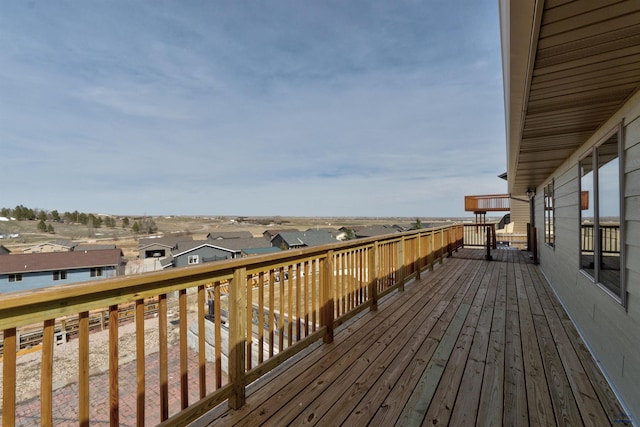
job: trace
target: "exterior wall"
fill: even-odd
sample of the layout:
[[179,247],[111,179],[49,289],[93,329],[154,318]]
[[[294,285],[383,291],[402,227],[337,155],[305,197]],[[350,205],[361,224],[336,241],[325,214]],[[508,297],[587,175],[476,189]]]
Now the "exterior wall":
[[[640,420],[640,366],[640,114],[640,92],[628,101],[626,105],[582,147],[575,153],[551,176],[542,185],[554,178],[556,233],[555,248],[544,244],[543,187],[537,188],[536,205],[536,222],[540,264],[543,271],[605,373],[635,420]],[[624,201],[625,207],[623,214],[626,261],[621,268],[625,268],[628,297],[627,308],[623,307],[579,270],[579,176],[578,165],[579,157],[589,149],[609,130],[619,123],[624,118],[624,161],[621,165],[625,175]]]
[[234,257],[232,252],[226,251],[219,249],[207,246],[205,246],[185,253],[175,257],[174,262],[175,267],[182,267],[190,265],[188,262],[189,256],[195,255],[199,255],[199,260],[198,264],[202,264],[204,262],[216,260],[230,259]]
[[[530,220],[529,203],[522,201],[511,199],[510,204],[510,219],[514,224],[513,233],[521,233],[526,235],[527,231],[527,225]],[[526,195],[521,195],[517,198],[524,200],[528,200]],[[526,241],[526,236],[524,240]]]
[[98,280],[116,276],[118,271],[113,267],[103,267],[103,275],[99,277],[91,277],[90,273],[91,269],[62,270],[67,272],[67,278],[64,280],[53,280],[53,271],[26,273],[22,274],[22,280],[17,282],[9,282],[7,274],[0,274],[0,293],[6,293],[10,292],[31,290],[46,287],[88,281]]

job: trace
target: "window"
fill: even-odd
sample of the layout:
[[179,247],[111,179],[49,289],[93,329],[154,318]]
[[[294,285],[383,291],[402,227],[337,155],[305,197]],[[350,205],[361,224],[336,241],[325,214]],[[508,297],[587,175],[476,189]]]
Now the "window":
[[18,282],[22,281],[22,274],[9,274],[8,277],[8,281],[11,282]]
[[188,264],[190,265],[194,264],[198,264],[199,262],[199,255],[190,255],[188,258]]
[[545,208],[544,217],[545,243],[551,246],[554,246],[555,230],[555,218],[554,195],[554,181],[552,180],[548,185],[544,187],[544,204]]
[[103,274],[103,269],[102,267],[99,267],[95,268],[91,268],[90,275],[92,277],[101,277]]
[[63,270],[61,271],[54,271],[53,274],[53,279],[54,281],[61,280],[66,280],[67,278],[67,272]]
[[622,125],[619,125],[603,138],[580,162],[580,187],[579,196],[581,237],[580,242],[580,269],[625,305],[626,295],[621,267],[623,256],[623,247],[620,216],[623,211],[621,194],[623,194],[622,182]]

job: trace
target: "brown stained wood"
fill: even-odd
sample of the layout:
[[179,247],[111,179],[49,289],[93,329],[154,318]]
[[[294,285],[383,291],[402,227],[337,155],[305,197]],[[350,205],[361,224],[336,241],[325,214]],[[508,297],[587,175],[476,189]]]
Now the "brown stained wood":
[[[287,268],[287,273],[286,277],[287,285],[287,300],[288,302],[286,311],[287,329],[287,347],[291,346],[293,342],[294,311],[293,305],[294,299],[294,290],[293,288],[294,280],[292,272],[292,267],[290,264]],[[285,280],[282,277],[281,280]]]
[[246,355],[245,359],[246,363],[246,370],[248,371],[252,369],[252,349],[253,339],[252,341],[253,333],[253,303],[252,298],[253,300],[252,278],[247,276],[246,296],[245,295],[247,309],[246,310],[246,335],[245,339],[246,347],[245,349]]
[[479,404],[478,417],[478,423],[485,425],[497,425],[501,423],[503,410],[504,355],[505,335],[505,328],[506,272],[506,264],[500,263],[499,268],[494,269],[491,280],[497,280],[497,286],[491,330],[482,387]]
[[163,421],[167,419],[169,414],[168,369],[167,324],[167,294],[159,295],[158,311],[159,343],[159,387],[160,401],[159,407],[161,420]]
[[117,425],[119,422],[119,386],[118,377],[119,365],[118,342],[118,305],[113,305],[109,307],[109,383],[110,421],[111,425]]
[[275,295],[275,274],[274,270],[270,270],[269,275],[269,358],[273,357],[275,349],[274,343],[275,335]]
[[[323,346],[287,370],[293,380],[281,381],[273,381],[270,389],[259,388],[250,398],[260,403],[250,411],[246,408],[231,413],[225,418],[225,422],[236,425],[258,425],[289,402],[292,397],[297,396],[301,393],[300,384],[313,384],[314,389],[323,385],[314,383],[320,374],[331,368],[349,366],[358,354],[346,355],[353,351],[353,341],[357,342],[366,341],[357,347],[360,351],[366,351],[366,347],[377,339],[394,324],[402,319],[412,307],[399,301],[387,301],[387,310],[381,311],[376,320],[366,317],[362,317],[355,319],[349,333],[344,332],[338,333],[332,346]],[[418,312],[421,306],[413,308],[414,315]],[[425,286],[424,291],[428,293],[432,286]],[[369,328],[365,325],[376,323]]]
[[296,267],[295,288],[295,312],[294,316],[295,320],[295,341],[301,341],[301,311],[300,309],[302,297],[301,296],[301,289],[303,281],[302,274],[302,265],[298,263]]
[[[245,359],[245,349],[246,331],[248,327],[246,323],[246,315],[247,307],[246,303],[247,283],[246,268],[241,268],[234,271],[234,276],[229,286],[229,381],[232,386],[232,395],[229,400],[229,406],[234,409],[238,409],[245,404],[246,396]],[[282,284],[285,277],[280,276]]]
[[544,371],[544,367],[536,333],[527,290],[527,282],[531,280],[528,272],[524,275],[520,265],[515,270],[515,284],[518,301],[518,306],[523,363],[525,374],[525,381],[530,425],[555,425],[555,419]]
[[188,387],[188,357],[187,334],[187,321],[188,317],[187,306],[187,298],[186,289],[179,290],[179,329],[180,351],[180,395],[181,409],[185,409],[189,406],[188,399],[189,394]]
[[221,316],[221,306],[220,301],[221,297],[220,292],[220,282],[216,282],[214,285],[214,317],[215,335],[214,339],[215,343],[215,364],[216,390],[222,388],[222,344],[221,333],[220,333],[222,325]]
[[136,333],[136,414],[137,426],[144,426],[145,414],[145,385],[146,378],[145,371],[145,345],[144,314],[144,300],[141,299],[136,301],[136,313],[135,317]]
[[78,354],[79,358],[78,363],[79,370],[78,375],[78,386],[79,400],[78,405],[79,421],[79,425],[85,427],[89,425],[90,407],[89,372],[90,372],[89,361],[89,312],[83,312],[79,314],[78,343]]
[[285,292],[284,267],[279,268],[279,298],[280,304],[279,308],[278,329],[278,350],[279,352],[283,351],[284,347],[285,338],[284,334],[285,328],[285,301],[286,303]]
[[2,417],[3,425],[9,426],[14,424],[15,420],[15,409],[16,397],[15,393],[16,381],[16,353],[17,349],[16,330],[14,327],[3,331],[3,357],[2,361],[3,367],[3,388]]
[[264,285],[265,287],[264,278],[264,272],[260,271],[258,279],[258,363],[260,364],[264,362],[264,333],[265,329],[264,324],[265,324],[264,319]]
[[[310,405],[292,423],[297,424],[312,418],[321,423],[332,423],[341,424],[350,414],[350,408],[362,401],[369,391],[382,388],[388,392],[389,386],[389,381],[400,376],[413,354],[418,351],[423,342],[446,308],[446,304],[440,304],[440,300],[433,298],[427,302],[416,306],[433,314],[426,319],[421,316],[409,317],[407,325],[394,334],[390,331],[389,336],[392,341],[380,343],[380,340],[364,354],[364,362],[358,370],[354,363],[348,370],[348,374],[342,375],[323,392],[327,397]],[[345,425],[363,425],[368,421],[362,418],[346,420]],[[402,355],[397,355],[397,348],[403,348]],[[367,414],[367,408],[363,408],[359,412]],[[377,382],[385,384],[376,387]],[[358,359],[358,363],[363,359]]]
[[[550,331],[554,339],[557,351],[565,371],[573,373],[567,378],[580,411],[583,415],[583,421],[585,425],[598,426],[604,425],[612,421],[605,412],[582,365],[581,361],[576,354],[567,334],[553,304],[540,281],[541,280],[533,280],[548,322]],[[535,277],[535,272],[531,275]]]
[[43,329],[43,340],[41,354],[41,384],[40,391],[41,413],[41,425],[53,425],[52,414],[52,391],[53,369],[53,353],[55,325],[55,319],[51,319],[44,322]]

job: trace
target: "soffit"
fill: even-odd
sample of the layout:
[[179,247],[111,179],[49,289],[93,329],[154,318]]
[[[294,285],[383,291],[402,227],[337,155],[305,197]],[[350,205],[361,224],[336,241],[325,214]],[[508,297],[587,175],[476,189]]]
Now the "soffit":
[[[509,135],[509,191],[513,194],[523,193],[529,187],[538,186],[621,107],[624,102],[640,88],[640,1],[583,0],[579,1],[547,0],[543,6],[537,2],[534,14],[521,22],[515,22],[512,15],[510,26],[524,25],[532,29],[529,44],[528,79],[521,105],[519,123],[520,131]],[[509,54],[511,60],[523,46],[512,43]],[[508,77],[513,81],[518,77],[512,74]],[[515,92],[511,87],[510,96]]]

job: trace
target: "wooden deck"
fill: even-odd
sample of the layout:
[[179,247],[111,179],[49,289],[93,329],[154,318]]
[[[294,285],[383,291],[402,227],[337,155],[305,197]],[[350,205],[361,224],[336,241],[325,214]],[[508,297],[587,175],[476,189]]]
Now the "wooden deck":
[[533,426],[556,425],[630,425],[628,419],[566,314],[537,267],[528,262],[528,253],[512,250],[495,250],[493,262],[483,261],[483,250],[463,249],[432,272],[423,273],[422,279],[408,284],[404,292],[395,293],[380,301],[378,312],[366,311],[337,329],[333,343],[314,345],[264,378],[248,387],[247,405],[233,412],[225,405],[211,411],[194,425],[271,425],[278,426],[308,424],[329,425],[402,425],[480,425]]

